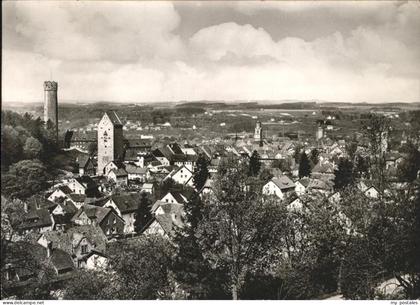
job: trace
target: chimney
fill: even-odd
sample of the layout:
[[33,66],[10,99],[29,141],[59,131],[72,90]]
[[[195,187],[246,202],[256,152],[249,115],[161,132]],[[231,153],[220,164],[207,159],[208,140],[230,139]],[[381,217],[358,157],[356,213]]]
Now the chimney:
[[50,242],[47,242],[47,258],[51,257],[52,253],[52,243],[53,245],[52,241],[48,241]]

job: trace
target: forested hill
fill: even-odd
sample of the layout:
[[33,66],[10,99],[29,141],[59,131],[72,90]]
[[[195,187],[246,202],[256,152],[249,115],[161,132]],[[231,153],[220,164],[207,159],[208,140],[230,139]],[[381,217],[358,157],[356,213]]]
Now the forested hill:
[[23,115],[10,111],[1,111],[1,165],[2,185],[1,190],[3,195],[24,199],[34,193],[44,190],[47,186],[47,182],[57,176],[61,169],[73,171],[73,160],[59,149],[59,143],[56,142],[52,126],[45,126],[44,122],[39,118],[33,118],[31,114],[26,113]]

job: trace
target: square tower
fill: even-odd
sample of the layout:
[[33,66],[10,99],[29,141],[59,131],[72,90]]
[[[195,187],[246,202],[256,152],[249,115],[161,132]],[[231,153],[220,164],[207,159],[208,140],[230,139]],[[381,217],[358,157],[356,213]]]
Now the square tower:
[[103,175],[105,166],[111,161],[118,160],[122,160],[123,156],[124,149],[123,132],[123,125],[121,121],[117,115],[114,111],[110,111],[105,113],[102,118],[98,125],[98,129],[97,130],[98,134],[97,138],[98,144],[98,158],[97,175]]

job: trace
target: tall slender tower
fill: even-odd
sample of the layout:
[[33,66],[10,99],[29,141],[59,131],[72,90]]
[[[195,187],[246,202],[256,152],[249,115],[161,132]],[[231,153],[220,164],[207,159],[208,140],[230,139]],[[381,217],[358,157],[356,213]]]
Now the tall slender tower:
[[51,81],[45,81],[44,84],[44,122],[46,123],[49,121],[54,124],[56,139],[58,142],[58,109],[57,92],[58,86],[57,82]]
[[107,174],[103,172],[105,167],[110,161],[122,160],[123,156],[124,149],[123,136],[123,124],[117,114],[113,111],[107,111],[103,116],[101,120],[98,125],[98,135],[97,139],[98,143],[98,155],[97,174],[100,175]]

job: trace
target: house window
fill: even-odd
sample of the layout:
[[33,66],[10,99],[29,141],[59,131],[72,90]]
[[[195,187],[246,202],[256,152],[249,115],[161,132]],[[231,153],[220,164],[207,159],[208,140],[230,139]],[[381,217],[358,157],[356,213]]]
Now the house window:
[[88,245],[82,245],[81,248],[81,253],[83,254],[87,254],[88,253],[87,246]]

